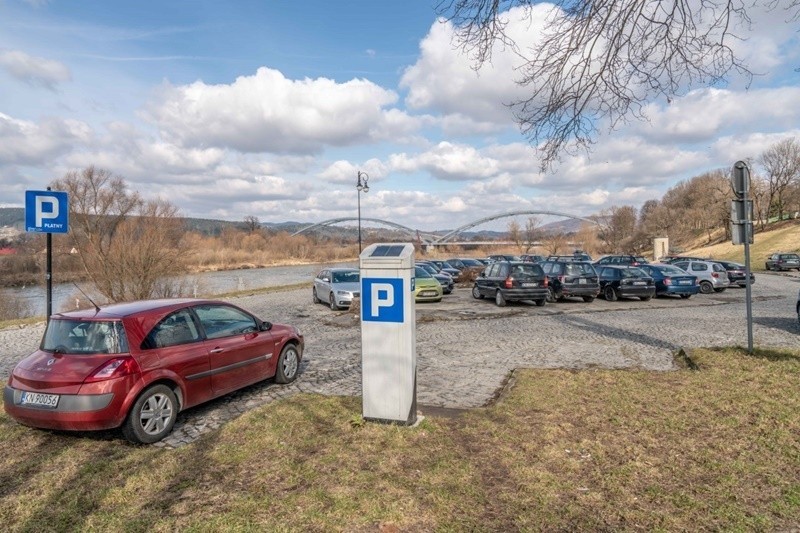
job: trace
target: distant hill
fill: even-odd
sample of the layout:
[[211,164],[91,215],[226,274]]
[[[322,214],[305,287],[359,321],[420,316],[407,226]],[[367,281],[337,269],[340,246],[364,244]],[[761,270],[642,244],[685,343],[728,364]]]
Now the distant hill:
[[24,208],[0,208],[0,227],[5,226],[9,226],[14,227],[20,230],[24,229]]

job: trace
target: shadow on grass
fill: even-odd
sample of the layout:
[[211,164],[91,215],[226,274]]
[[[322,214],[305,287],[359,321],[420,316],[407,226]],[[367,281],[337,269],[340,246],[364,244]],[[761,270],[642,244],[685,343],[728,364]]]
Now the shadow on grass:
[[[794,362],[800,362],[800,354],[786,350],[775,348],[766,348],[754,347],[752,354],[748,354],[746,347],[737,346],[735,349],[741,351],[743,356],[764,359],[773,362],[783,362],[787,361]],[[731,348],[717,347],[707,348],[707,350],[711,352],[725,352],[731,350]]]

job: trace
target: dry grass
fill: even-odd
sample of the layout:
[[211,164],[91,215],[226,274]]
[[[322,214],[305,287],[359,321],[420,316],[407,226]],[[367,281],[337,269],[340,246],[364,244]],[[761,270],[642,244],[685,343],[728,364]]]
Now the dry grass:
[[175,451],[129,446],[104,434],[90,438],[26,429],[0,415],[0,516],[7,530],[127,530],[131,531],[220,530],[368,531],[377,529],[484,531],[539,530],[787,530],[800,524],[800,396],[795,385],[800,377],[800,359],[797,354],[761,350],[752,358],[736,350],[700,350],[691,355],[701,370],[676,372],[533,370],[516,372],[511,390],[491,408],[474,410],[456,418],[429,417],[416,429],[362,423],[359,399],[301,395],[251,411],[195,443]]
[[[777,251],[794,252],[800,252],[800,221],[793,220],[771,225],[769,231],[754,233],[754,243],[750,246],[751,262],[751,269],[756,270],[763,270],[766,258],[772,253]],[[715,245],[701,246],[682,253],[686,255],[693,255],[717,259],[734,261],[744,263],[744,245],[733,245],[729,240]]]

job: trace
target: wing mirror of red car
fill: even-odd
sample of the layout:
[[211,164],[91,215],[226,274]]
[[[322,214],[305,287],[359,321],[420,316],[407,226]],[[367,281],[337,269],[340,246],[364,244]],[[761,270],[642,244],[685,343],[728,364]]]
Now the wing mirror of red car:
[[267,331],[271,330],[272,326],[273,326],[271,322],[267,321],[263,321],[260,326],[260,330],[263,331]]

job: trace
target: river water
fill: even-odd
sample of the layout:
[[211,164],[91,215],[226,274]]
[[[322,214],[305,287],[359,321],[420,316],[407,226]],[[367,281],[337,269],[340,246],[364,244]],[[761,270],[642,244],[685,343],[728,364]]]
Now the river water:
[[[329,265],[312,264],[306,265],[278,266],[274,267],[189,274],[179,279],[185,289],[185,295],[199,297],[238,291],[254,290],[262,288],[282,286],[312,281],[316,273],[324,267]],[[0,299],[14,298],[20,301],[30,315],[44,316],[46,308],[46,288],[43,284],[19,288],[0,289]],[[77,307],[86,307],[87,301],[73,283],[53,283],[53,313],[71,310]],[[104,298],[92,290],[90,282],[77,283],[90,297],[100,305],[104,304]],[[336,266],[356,266],[355,262]]]

